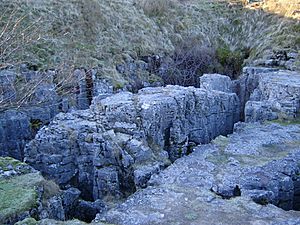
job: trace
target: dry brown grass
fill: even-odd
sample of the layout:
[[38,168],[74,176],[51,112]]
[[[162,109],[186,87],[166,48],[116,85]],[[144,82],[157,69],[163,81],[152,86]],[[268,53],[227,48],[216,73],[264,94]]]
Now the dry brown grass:
[[265,0],[261,6],[261,8],[269,12],[277,14],[283,16],[291,18],[300,20],[300,4],[299,0]]

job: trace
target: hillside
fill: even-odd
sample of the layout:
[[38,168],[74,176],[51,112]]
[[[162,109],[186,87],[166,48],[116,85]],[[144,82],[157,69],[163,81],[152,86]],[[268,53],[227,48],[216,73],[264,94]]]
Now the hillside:
[[[282,15],[276,14],[283,1],[267,1],[263,6],[249,7],[243,7],[242,1],[216,0],[203,0],[199,1],[193,0],[180,1],[176,0],[114,0],[110,1],[100,0],[75,0],[71,1],[65,0],[2,0],[0,28],[3,32],[0,37],[0,43],[1,49],[0,62],[5,65],[26,61],[40,69],[58,68],[62,65],[80,67],[96,67],[101,68],[101,76],[107,77],[122,84],[126,81],[126,77],[122,77],[115,69],[117,65],[149,55],[172,56],[177,49],[191,49],[202,46],[216,50],[221,61],[233,52],[239,56],[241,64],[246,57],[245,63],[250,64],[255,60],[269,57],[275,51],[299,52],[300,46],[300,23],[292,15],[299,5],[295,2],[285,4],[289,6]],[[282,16],[283,15],[291,16],[295,19]],[[294,68],[299,68],[299,62]]]
[[300,224],[300,0],[7,0],[0,0],[0,224],[16,225],[77,225],[81,224],[152,225],[186,224],[207,225],[217,224],[240,225],[268,224],[272,225]]

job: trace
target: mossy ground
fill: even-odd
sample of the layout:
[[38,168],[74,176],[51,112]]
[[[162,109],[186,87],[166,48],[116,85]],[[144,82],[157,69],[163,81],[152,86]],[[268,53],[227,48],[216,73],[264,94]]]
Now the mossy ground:
[[15,225],[37,225],[37,221],[35,219],[31,218],[27,218],[23,220],[16,223]]
[[0,157],[0,169],[2,169],[4,171],[11,170],[10,168],[11,166],[14,170],[15,169],[20,166],[25,166],[26,164],[15,159],[10,157]]
[[7,179],[1,179],[0,182],[0,222],[13,218],[19,214],[27,211],[32,209],[36,207],[37,201],[37,194],[36,187],[43,179],[43,177],[37,173],[30,173],[23,175],[14,177]]

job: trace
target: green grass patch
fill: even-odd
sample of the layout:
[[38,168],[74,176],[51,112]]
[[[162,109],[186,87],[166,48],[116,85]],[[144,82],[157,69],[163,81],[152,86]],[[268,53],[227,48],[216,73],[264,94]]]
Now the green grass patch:
[[43,177],[37,173],[31,173],[29,174],[23,175],[15,177],[8,179],[4,179],[0,180],[0,222],[4,222],[9,219],[14,217],[23,212],[25,212],[35,207],[37,203],[37,194],[36,187],[43,179]]
[[35,219],[31,218],[27,218],[22,221],[17,222],[15,225],[37,225],[38,223]]

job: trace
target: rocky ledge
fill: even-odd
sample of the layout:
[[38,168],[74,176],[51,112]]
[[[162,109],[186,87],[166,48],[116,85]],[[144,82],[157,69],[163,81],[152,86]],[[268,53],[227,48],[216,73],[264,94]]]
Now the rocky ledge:
[[[80,191],[75,188],[70,188],[66,190],[61,190],[55,182],[46,179],[36,170],[24,163],[9,157],[0,157],[0,224],[12,225],[10,224],[25,225],[46,224],[50,225],[55,224],[63,224],[57,221],[64,221],[75,217],[91,221],[100,210],[101,201],[89,202],[79,199]],[[70,220],[67,224],[85,224],[85,223],[75,220]]]
[[300,155],[300,125],[286,126],[275,124],[248,124],[240,123],[235,126],[235,133],[227,137],[221,136],[214,140],[212,144],[198,146],[192,154],[179,159],[172,165],[158,175],[154,175],[149,182],[150,186],[133,194],[125,203],[103,215],[98,215],[98,220],[119,224],[204,224],[295,224],[300,224],[300,213],[295,211],[283,211],[293,209],[299,210],[300,202],[300,169],[299,165]]

